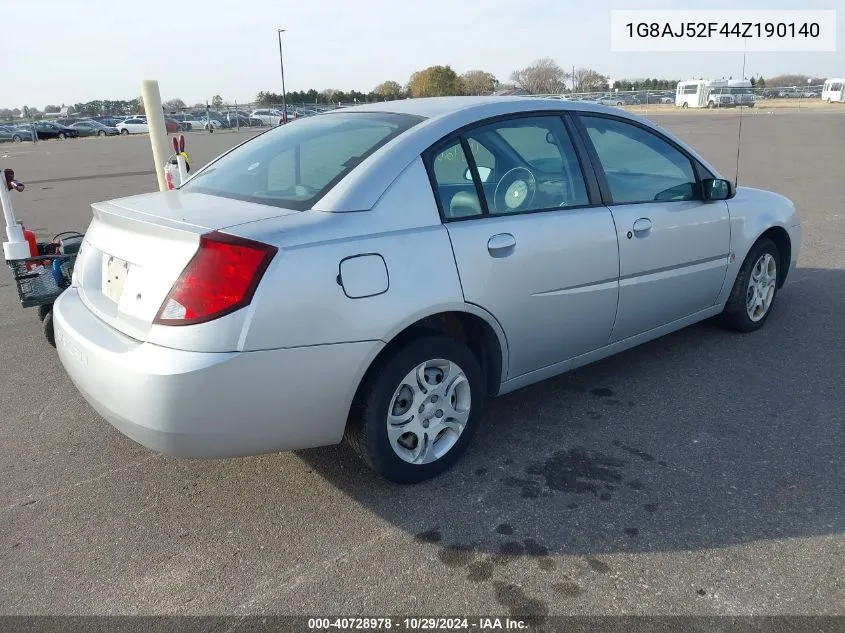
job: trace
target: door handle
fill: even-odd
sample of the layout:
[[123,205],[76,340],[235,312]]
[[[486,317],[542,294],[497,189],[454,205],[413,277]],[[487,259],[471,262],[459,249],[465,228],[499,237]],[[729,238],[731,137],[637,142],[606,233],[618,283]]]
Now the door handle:
[[641,236],[646,234],[651,231],[652,227],[652,221],[648,218],[640,218],[635,221],[633,225],[633,231],[636,235]]
[[512,234],[506,233],[501,233],[490,237],[487,244],[488,251],[492,257],[505,257],[509,255],[514,251],[516,244],[515,238]]

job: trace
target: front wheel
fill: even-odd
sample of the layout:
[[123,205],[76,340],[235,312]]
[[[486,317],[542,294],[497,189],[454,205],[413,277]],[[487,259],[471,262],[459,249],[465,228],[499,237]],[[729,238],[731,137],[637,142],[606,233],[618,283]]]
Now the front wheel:
[[22,137],[18,135],[13,135],[12,140],[13,142],[17,143],[22,142]]
[[66,139],[66,135],[64,132],[60,132],[57,137],[61,140],[65,140]]
[[413,340],[378,362],[370,371],[359,389],[351,410],[345,436],[348,443],[371,468],[389,480],[404,484],[417,483],[437,475],[452,465],[466,449],[481,418],[485,395],[483,373],[474,355],[463,343],[446,336],[432,333]]
[[100,130],[99,132],[98,130],[98,136],[102,137],[106,136],[106,132],[104,130]]
[[121,135],[128,135],[129,133],[128,129],[124,128],[120,130]]
[[731,329],[741,332],[752,332],[762,327],[770,315],[778,290],[780,254],[774,243],[766,238],[761,238],[750,250],[738,274],[724,310],[720,317],[722,324]]
[[715,108],[715,104],[713,101],[709,101],[711,102],[708,102],[708,109],[712,109]]

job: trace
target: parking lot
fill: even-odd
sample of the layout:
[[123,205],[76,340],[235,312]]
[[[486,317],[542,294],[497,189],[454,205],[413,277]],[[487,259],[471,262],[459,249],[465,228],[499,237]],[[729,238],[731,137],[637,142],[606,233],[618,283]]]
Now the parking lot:
[[[153,454],[113,430],[78,395],[43,336],[34,310],[21,310],[7,268],[0,278],[0,614],[470,614],[531,615],[534,622],[555,614],[845,614],[845,318],[845,214],[841,185],[845,167],[845,108],[744,114],[739,184],[773,190],[794,200],[806,232],[798,269],[788,281],[766,326],[756,334],[738,335],[704,323],[587,367],[489,402],[485,422],[462,461],[441,477],[411,488],[389,484],[363,467],[345,446],[221,461],[180,460]],[[92,202],[154,190],[156,183],[147,136],[0,145],[1,166],[14,168],[28,190],[13,196],[17,215],[43,239],[65,229],[86,229]],[[736,171],[738,111],[655,115],[652,119],[687,140],[731,179]],[[187,148],[197,167],[251,135],[247,131],[190,134]]]

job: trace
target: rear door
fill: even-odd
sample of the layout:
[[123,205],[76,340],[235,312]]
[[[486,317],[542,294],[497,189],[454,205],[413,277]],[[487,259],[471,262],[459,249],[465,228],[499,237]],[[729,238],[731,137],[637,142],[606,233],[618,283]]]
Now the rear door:
[[601,114],[580,114],[579,119],[597,165],[604,196],[613,215],[618,237],[620,264],[619,307],[611,341],[624,339],[696,313],[714,305],[722,288],[727,268],[730,244],[730,221],[726,201],[702,201],[698,174],[700,169],[684,151],[652,129],[628,120]]
[[612,215],[600,202],[594,176],[580,159],[562,118],[556,115],[540,116],[521,115],[476,127],[446,140],[427,153],[427,163],[445,225],[449,233],[466,301],[488,310],[499,321],[507,337],[509,352],[508,379],[564,361],[607,344],[615,315],[618,291],[618,253]]

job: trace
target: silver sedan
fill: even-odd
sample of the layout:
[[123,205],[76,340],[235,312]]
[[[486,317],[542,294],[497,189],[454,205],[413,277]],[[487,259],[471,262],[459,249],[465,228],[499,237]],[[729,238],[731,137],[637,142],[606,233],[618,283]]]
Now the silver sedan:
[[776,193],[735,186],[689,146],[646,120],[614,108],[559,100],[484,97],[417,99],[360,106],[302,119],[267,132],[212,161],[178,190],[96,203],[70,288],[55,303],[54,316],[59,359],[81,393],[102,416],[129,437],[154,450],[179,456],[222,457],[306,448],[347,440],[371,467],[393,481],[411,483],[439,474],[460,456],[481,424],[485,400],[611,355],[713,316],[731,329],[749,333],[762,327],[799,253],[802,229],[792,202]]

